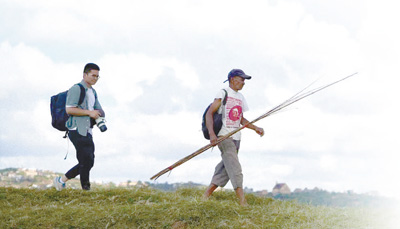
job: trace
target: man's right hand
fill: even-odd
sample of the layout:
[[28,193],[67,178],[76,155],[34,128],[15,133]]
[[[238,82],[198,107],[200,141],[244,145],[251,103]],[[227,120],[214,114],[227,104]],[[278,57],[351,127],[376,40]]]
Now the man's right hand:
[[210,143],[212,146],[216,146],[217,144],[218,137],[214,134],[210,135]]
[[91,110],[93,111],[88,111],[88,113],[89,117],[90,117],[96,120],[98,118],[102,115],[101,114],[99,110]]

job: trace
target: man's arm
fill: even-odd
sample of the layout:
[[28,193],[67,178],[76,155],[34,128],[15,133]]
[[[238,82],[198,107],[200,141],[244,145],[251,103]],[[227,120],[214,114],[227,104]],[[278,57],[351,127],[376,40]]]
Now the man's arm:
[[261,136],[265,135],[264,134],[264,132],[263,128],[258,127],[253,124],[250,123],[246,118],[242,117],[241,121],[241,125],[245,126],[250,129],[254,130],[254,131]]
[[206,114],[206,125],[209,132],[210,139],[210,143],[214,146],[216,145],[217,137],[214,131],[214,122],[213,117],[214,113],[218,111],[218,110],[221,105],[221,99],[215,99],[213,103],[211,105]]
[[96,119],[100,117],[101,115],[101,111],[99,110],[95,110],[89,111],[91,110],[86,110],[76,107],[66,107],[66,113],[73,116],[88,116],[94,119]]
[[94,111],[93,111],[82,109],[78,107],[78,103],[80,96],[81,92],[81,88],[76,84],[75,83],[68,91],[66,105],[66,113],[73,116],[88,116],[92,118],[96,119],[100,116],[102,116],[101,109],[97,109],[102,107],[100,105],[98,102],[97,97],[96,100],[95,105],[98,105],[96,106]]

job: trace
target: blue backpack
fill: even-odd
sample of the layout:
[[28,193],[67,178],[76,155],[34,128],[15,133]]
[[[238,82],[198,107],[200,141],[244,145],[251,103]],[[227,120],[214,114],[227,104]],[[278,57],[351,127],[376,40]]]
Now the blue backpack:
[[[61,131],[68,131],[68,130],[65,125],[67,120],[68,120],[69,116],[66,112],[66,101],[68,90],[67,90],[51,97],[50,105],[50,109],[52,118],[52,126],[57,129]],[[84,99],[86,93],[84,88],[82,84],[78,83],[77,85],[79,85],[81,90],[80,96],[79,100],[78,105],[81,105]]]
[[[217,136],[223,125],[222,120],[222,114],[220,114],[217,112],[215,112],[213,116],[213,119],[214,123],[213,124],[214,132]],[[211,103],[206,109],[203,115],[202,122],[202,130],[204,138],[210,140],[210,138],[207,126],[206,125],[206,114],[209,109],[211,105]],[[224,99],[223,100],[221,106],[225,106],[227,101],[227,91],[224,89],[223,89],[225,93]]]

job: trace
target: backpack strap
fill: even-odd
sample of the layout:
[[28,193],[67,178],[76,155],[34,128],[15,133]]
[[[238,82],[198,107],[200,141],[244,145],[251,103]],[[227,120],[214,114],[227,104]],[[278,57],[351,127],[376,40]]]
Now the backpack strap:
[[86,92],[85,89],[81,83],[76,84],[79,86],[81,90],[80,92],[80,96],[79,100],[78,105],[81,105],[82,104],[85,97]]
[[227,96],[228,94],[226,90],[224,89],[222,89],[225,93],[224,99],[223,100],[221,106],[223,106],[222,111],[222,117],[226,117],[225,112],[225,106],[227,102]]
[[223,100],[223,103],[222,103],[225,107],[227,100],[227,92],[224,88],[223,91],[225,92],[225,96]]
[[[76,84],[80,87],[80,98],[79,96],[78,106],[82,104],[85,97],[86,92],[85,89],[81,83]],[[63,138],[67,138],[69,130],[68,129],[65,133],[65,134]]]

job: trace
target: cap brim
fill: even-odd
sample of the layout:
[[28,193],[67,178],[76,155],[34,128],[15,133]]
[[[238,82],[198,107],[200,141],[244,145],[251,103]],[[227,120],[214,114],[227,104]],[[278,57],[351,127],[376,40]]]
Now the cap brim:
[[248,80],[252,78],[251,76],[245,75],[240,75],[240,77]]
[[[248,80],[252,78],[253,77],[243,74],[241,75],[236,75],[244,79],[247,79]],[[224,81],[224,83],[228,81],[229,81],[229,76],[228,79]]]

